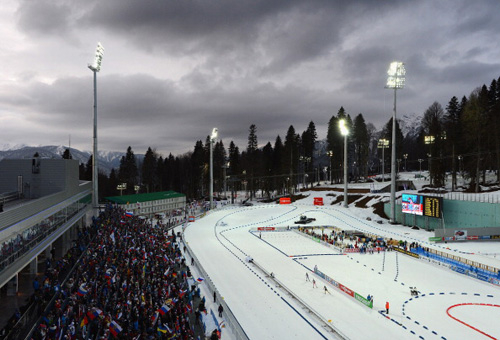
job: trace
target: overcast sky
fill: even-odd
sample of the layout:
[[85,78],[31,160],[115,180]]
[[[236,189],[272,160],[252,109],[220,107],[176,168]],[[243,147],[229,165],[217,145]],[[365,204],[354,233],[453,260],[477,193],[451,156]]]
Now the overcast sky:
[[246,149],[249,125],[256,124],[259,146],[274,141],[277,135],[284,137],[289,125],[301,134],[311,120],[315,123],[319,139],[325,139],[328,120],[343,106],[351,118],[362,112],[366,121],[379,129],[391,118],[393,91],[384,89],[388,66],[392,60],[404,61],[407,70],[406,87],[398,93],[398,116],[421,114],[436,100],[445,107],[452,96],[468,96],[473,89],[500,76],[500,2],[496,0],[403,1],[307,0],[256,0],[250,1],[218,0],[28,0],[3,0],[0,10],[0,145],[67,145],[71,134],[71,147],[92,151],[93,115],[93,89],[92,72],[86,66],[93,61],[97,42],[101,42],[105,49],[101,70],[97,77],[98,101],[98,141],[100,150],[124,152],[129,145],[138,154],[144,154],[149,145],[165,156],[192,151],[196,140],[204,140],[216,126],[226,148],[232,139],[242,150]]

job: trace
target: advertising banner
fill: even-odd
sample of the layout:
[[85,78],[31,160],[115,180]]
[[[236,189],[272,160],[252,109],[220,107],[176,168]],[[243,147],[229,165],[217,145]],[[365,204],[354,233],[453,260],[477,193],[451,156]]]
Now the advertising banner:
[[258,227],[257,230],[262,231],[274,231],[275,229],[275,227]]
[[343,285],[339,283],[338,287],[344,292],[352,297],[354,297],[354,292],[350,289]]
[[280,198],[280,204],[291,204],[291,198],[289,197],[284,197]]
[[323,197],[314,197],[314,205],[316,205],[323,206]]
[[410,256],[417,258],[421,258],[420,257],[418,254],[408,251],[405,250],[398,247],[395,247],[394,250],[399,251],[397,252],[403,253]]
[[442,237],[429,237],[429,241],[434,242],[441,241],[443,240]]
[[195,222],[195,216],[189,216],[188,218],[188,222]]
[[365,298],[357,293],[355,293],[355,299],[359,301],[365,305],[370,308],[373,308],[373,301],[370,301]]
[[466,240],[467,238],[467,230],[455,230],[454,232],[454,236],[455,240]]

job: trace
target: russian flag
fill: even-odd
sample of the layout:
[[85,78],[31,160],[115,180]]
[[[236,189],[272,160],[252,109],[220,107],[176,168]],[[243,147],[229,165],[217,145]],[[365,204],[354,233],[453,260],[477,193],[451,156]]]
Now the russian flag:
[[182,299],[185,294],[186,294],[187,290],[180,290],[179,297]]
[[116,337],[122,330],[122,328],[119,324],[114,321],[112,321],[109,326],[109,329],[112,334],[112,335]]
[[196,280],[201,283],[202,282],[204,281],[204,278],[202,277],[200,277]]
[[170,309],[170,307],[168,305],[164,304],[158,311],[161,315],[165,315]]
[[98,317],[103,313],[102,310],[95,308],[87,313],[87,316],[92,320],[93,320]]
[[128,217],[133,217],[134,215],[135,214],[131,211],[126,211],[125,215]]
[[78,291],[77,290],[77,295],[82,296],[86,295],[88,292],[89,291],[85,288],[85,284],[81,284],[83,285],[80,285]]

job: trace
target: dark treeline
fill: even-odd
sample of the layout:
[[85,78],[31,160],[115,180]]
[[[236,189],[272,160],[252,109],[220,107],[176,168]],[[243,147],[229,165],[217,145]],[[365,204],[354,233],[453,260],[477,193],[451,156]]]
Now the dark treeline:
[[[259,148],[257,125],[250,125],[246,148],[242,150],[231,141],[227,148],[220,139],[214,143],[213,156],[214,193],[224,195],[225,190],[246,190],[251,197],[287,194],[297,189],[299,184],[310,186],[322,180],[340,184],[343,179],[343,157],[344,139],[338,127],[340,118],[345,120],[350,132],[348,138],[348,172],[350,181],[367,180],[371,174],[390,173],[391,157],[392,116],[380,132],[370,123],[366,123],[364,116],[360,113],[353,118],[341,106],[337,113],[330,118],[325,143],[319,142],[314,122],[310,122],[304,131],[300,133],[291,125],[284,136],[277,135],[275,140]],[[451,173],[453,191],[458,188],[457,173],[468,180],[465,190],[479,192],[481,183],[486,183],[486,171],[496,171],[496,182],[500,182],[500,79],[492,80],[490,85],[478,87],[467,97],[458,98],[453,95],[444,109],[439,102],[433,102],[424,113],[419,126],[412,127],[406,135],[402,133],[400,120],[396,120],[397,166],[398,171],[430,170],[431,187],[443,187],[447,172]],[[209,190],[209,157],[210,136],[195,142],[193,151],[177,156],[170,154],[165,158],[150,147],[146,152],[142,162],[138,162],[130,146],[121,160],[119,169],[113,169],[109,175],[99,173],[99,192],[101,197],[119,195],[118,184],[127,183],[127,188],[121,193],[126,194],[172,190],[184,193],[189,199],[207,197]],[[92,156],[86,164],[80,164],[80,179],[92,180]],[[385,149],[381,148],[380,139],[387,139],[390,143]],[[72,157],[67,149],[63,158]]]

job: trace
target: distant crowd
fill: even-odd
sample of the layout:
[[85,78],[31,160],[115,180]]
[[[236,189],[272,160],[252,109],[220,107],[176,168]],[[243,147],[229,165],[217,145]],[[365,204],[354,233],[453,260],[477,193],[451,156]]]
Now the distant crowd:
[[64,286],[59,287],[60,294],[52,309],[44,316],[32,339],[108,339],[112,338],[127,339],[190,339],[194,337],[194,327],[189,318],[194,318],[193,299],[199,292],[194,286],[188,287],[187,278],[191,275],[176,241],[177,236],[159,224],[153,225],[136,217],[126,217],[124,210],[109,206],[93,222],[92,228],[96,234],[82,258],[81,262]]

